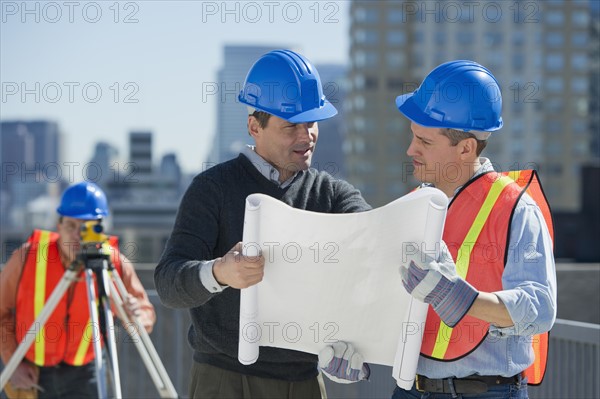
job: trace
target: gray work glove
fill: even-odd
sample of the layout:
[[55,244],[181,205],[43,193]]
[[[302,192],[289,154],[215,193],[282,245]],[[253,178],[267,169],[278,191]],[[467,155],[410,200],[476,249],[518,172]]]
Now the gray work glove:
[[478,295],[478,291],[456,273],[456,266],[448,249],[443,240],[438,261],[429,255],[417,249],[415,253],[403,254],[402,264],[400,268],[400,272],[405,289],[415,298],[423,302],[430,304],[445,324],[453,328],[464,316],[470,308]]
[[370,368],[364,361],[363,356],[356,352],[352,344],[343,341],[339,341],[329,346],[324,347],[319,353],[318,358],[319,360],[318,365],[322,372],[330,379],[335,382],[348,384],[363,380],[367,380],[370,375]]

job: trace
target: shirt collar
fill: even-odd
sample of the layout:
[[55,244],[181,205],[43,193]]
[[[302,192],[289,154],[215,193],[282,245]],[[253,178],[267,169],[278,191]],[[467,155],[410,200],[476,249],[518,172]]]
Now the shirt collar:
[[241,153],[249,159],[259,172],[262,175],[267,179],[275,184],[280,188],[285,188],[291,184],[297,176],[301,175],[304,171],[299,171],[295,173],[289,178],[285,181],[280,184],[279,179],[280,174],[278,170],[258,154],[255,151],[255,146],[249,145],[243,148]]

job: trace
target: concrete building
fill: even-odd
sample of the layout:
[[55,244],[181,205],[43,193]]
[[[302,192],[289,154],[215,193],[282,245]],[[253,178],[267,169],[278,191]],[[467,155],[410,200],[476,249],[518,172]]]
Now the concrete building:
[[65,178],[67,171],[61,159],[61,135],[57,122],[40,120],[38,121],[4,121],[0,123],[0,162],[2,166],[2,183],[0,189],[2,199],[1,212],[2,210],[1,225],[5,227],[12,226],[22,229],[25,224],[25,216],[27,203],[43,195],[51,194],[50,185],[59,183]]
[[483,2],[469,3],[426,1],[411,2],[407,1],[353,1],[351,6],[350,89],[347,100],[349,108],[348,139],[345,149],[349,180],[358,186],[373,205],[380,206],[408,192],[416,183],[412,177],[412,166],[406,153],[410,140],[409,122],[395,109],[394,100],[397,95],[415,90],[428,72],[441,63],[456,59],[471,59],[488,67],[500,81],[504,102],[503,112],[504,126],[491,140],[484,154],[492,159],[498,170],[537,168],[553,209],[576,210],[579,205],[581,167],[592,157],[592,136],[589,130],[590,77],[594,74],[588,48],[590,32],[590,2],[586,0],[577,1]]

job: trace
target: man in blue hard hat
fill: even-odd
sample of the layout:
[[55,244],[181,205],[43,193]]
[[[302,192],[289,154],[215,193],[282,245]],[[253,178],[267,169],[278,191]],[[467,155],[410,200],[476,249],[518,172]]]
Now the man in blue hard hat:
[[[319,212],[336,213],[358,212],[370,209],[358,191],[346,182],[309,167],[319,134],[318,121],[333,117],[338,111],[325,98],[318,72],[308,59],[290,50],[276,50],[264,55],[251,67],[238,100],[248,107],[248,132],[256,144],[245,148],[237,158],[220,164],[196,176],[182,200],[173,230],[162,257],[155,271],[155,284],[162,300],[168,307],[189,308],[192,320],[188,337],[194,353],[190,398],[241,398],[245,397],[276,398],[288,397],[321,398],[318,376],[318,356],[301,352],[266,347],[261,349],[257,363],[246,366],[237,361],[240,289],[257,284],[263,277],[264,260],[262,256],[252,257],[240,256],[246,196],[255,193],[270,195],[296,208]],[[341,343],[323,352],[319,363],[324,371],[343,380],[357,380],[367,377],[367,368],[351,369],[357,363],[351,346]],[[338,367],[342,358],[350,361],[352,367]]]
[[[46,304],[49,297],[61,280],[67,268],[75,259],[79,252],[83,224],[87,221],[100,221],[109,214],[105,193],[96,185],[87,181],[70,186],[64,192],[58,209],[59,219],[56,232],[35,230],[27,242],[13,253],[0,274],[0,327],[2,343],[1,351],[2,361],[7,364],[27,331]],[[25,397],[52,398],[96,398],[98,394],[93,346],[87,328],[91,321],[88,305],[85,278],[80,278],[69,286],[68,290],[55,307],[39,337],[33,343],[11,377],[7,391]],[[115,237],[111,237],[111,262],[121,277],[129,295],[124,301],[126,313],[137,318],[149,333],[155,322],[154,309],[130,261],[117,250]]]
[[413,159],[414,176],[426,185],[439,188],[451,199],[440,248],[411,248],[404,251],[400,270],[405,288],[416,298],[431,305],[425,326],[415,385],[409,392],[397,387],[392,398],[457,398],[527,398],[527,383],[539,384],[543,378],[546,362],[549,331],[556,318],[556,286],[555,265],[552,250],[552,222],[550,211],[535,171],[527,170],[500,173],[495,171],[489,159],[480,156],[489,138],[502,127],[502,99],[499,85],[492,73],[476,62],[460,60],[443,64],[431,71],[416,92],[399,96],[395,102],[401,113],[411,121],[412,141],[406,153]]

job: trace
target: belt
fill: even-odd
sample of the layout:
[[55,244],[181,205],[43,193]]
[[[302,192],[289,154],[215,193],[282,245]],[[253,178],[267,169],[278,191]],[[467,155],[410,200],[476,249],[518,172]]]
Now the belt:
[[466,394],[471,393],[482,393],[487,392],[489,387],[506,384],[520,384],[522,378],[521,373],[511,377],[495,376],[486,376],[472,375],[467,377],[459,378],[452,377],[441,379],[430,379],[426,377],[418,375],[416,377],[416,388],[419,392],[442,393],[462,393]]

